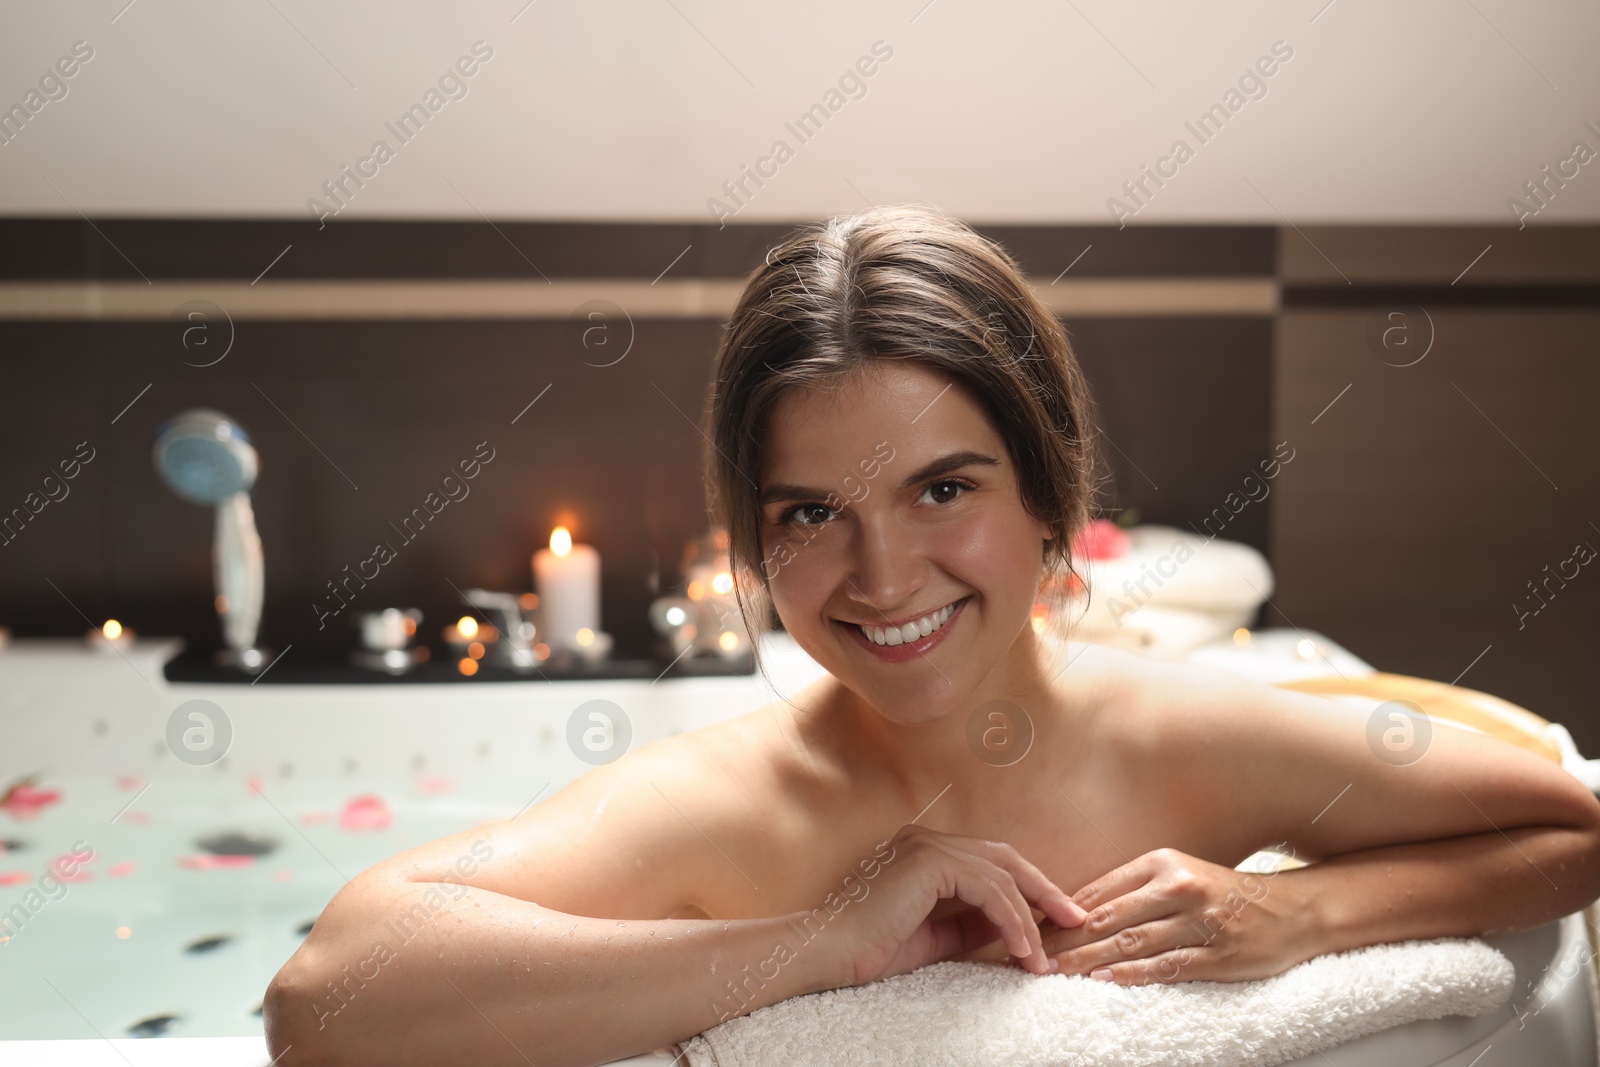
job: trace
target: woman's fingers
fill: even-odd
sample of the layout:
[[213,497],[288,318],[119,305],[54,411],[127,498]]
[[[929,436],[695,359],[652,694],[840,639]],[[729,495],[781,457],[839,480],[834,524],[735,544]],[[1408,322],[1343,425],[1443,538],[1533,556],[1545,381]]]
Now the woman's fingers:
[[[975,839],[962,839],[954,835],[941,835],[934,840],[951,856],[968,866],[981,883],[969,881],[958,883],[956,895],[979,908],[1000,931],[1009,951],[1037,974],[1052,970],[1043,945],[1043,936],[1033,916],[1029,901],[1030,894],[1047,914],[1060,911],[1065,894],[1007,845]],[[984,894],[980,900],[968,895],[968,891]],[[1003,909],[993,902],[996,898],[1005,904]]]
[[1069,974],[1089,974],[1096,968],[1118,962],[1146,961],[1179,951],[1205,947],[1208,942],[1204,929],[1199,931],[1187,917],[1174,914],[1156,919],[1134,919],[1108,930],[1105,937],[1067,949],[1062,949],[1052,943],[1051,949],[1063,972]]
[[1184,857],[1170,849],[1158,849],[1143,854],[1117,867],[1080,888],[1072,898],[1075,903],[1090,911],[1103,902],[1120,897],[1150,882],[1165,869],[1177,866]]
[[[1106,900],[1089,912],[1086,921],[1073,928],[1059,930],[1052,928],[1043,931],[1048,943],[1047,951],[1057,953],[1091,944],[1112,942],[1124,930],[1176,915],[1182,910],[1180,903],[1164,892],[1158,885],[1151,883],[1126,895]],[[1196,936],[1204,937],[1203,931]]]
[[[904,856],[888,867],[880,892],[865,898],[846,926],[852,933],[841,943],[847,954],[845,966],[855,985],[905,971],[999,940],[1022,967],[1043,975],[1060,968],[1047,952],[1035,909],[1064,929],[1082,924],[1084,914],[1064,891],[1007,844],[945,833],[908,823],[892,839]],[[934,921],[930,914],[940,898],[958,897],[968,907]]]
[[1065,928],[1074,928],[1084,922],[1087,912],[1069,895],[1047,877],[1012,846],[1006,843],[954,835],[941,835],[947,843],[958,844],[990,862],[1006,870],[1024,898],[1045,913],[1048,918]]
[[1085,920],[1087,913],[1072,897],[1050,880],[1033,864],[1025,859],[1011,846],[997,844],[998,855],[990,857],[994,862],[1010,871],[1023,895],[1045,912],[1046,916],[1061,926],[1069,928],[1078,926]]
[[978,908],[999,931],[1008,950],[1032,970],[1041,974],[1050,969],[1043,950],[1042,937],[1024,900],[1005,871],[976,856],[964,860],[958,859],[950,871],[955,880],[955,895]]

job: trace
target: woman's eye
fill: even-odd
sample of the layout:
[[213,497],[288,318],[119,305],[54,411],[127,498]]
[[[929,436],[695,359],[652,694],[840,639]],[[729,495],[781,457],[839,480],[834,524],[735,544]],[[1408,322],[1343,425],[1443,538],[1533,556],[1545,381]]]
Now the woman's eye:
[[[826,516],[831,514],[831,510],[825,506],[817,503],[809,503],[796,506],[783,513],[778,520],[778,525],[790,525],[804,528],[822,525],[826,520]],[[802,521],[798,516],[805,515],[815,519],[818,512],[824,513],[824,518],[819,521]]]
[[[940,490],[947,490],[953,487],[965,491],[975,489],[976,485],[964,479],[947,478],[932,483],[924,490],[924,494],[933,493],[938,495]],[[937,504],[950,503],[960,495],[952,492],[942,498],[931,501]]]
[[[778,516],[776,525],[803,528],[816,528],[827,524],[834,515],[834,509],[819,503],[812,502],[791,507]],[[958,478],[945,478],[931,483],[924,489],[923,496],[933,493],[937,498],[930,501],[938,506],[952,503],[963,492],[974,490],[978,486],[969,480]]]

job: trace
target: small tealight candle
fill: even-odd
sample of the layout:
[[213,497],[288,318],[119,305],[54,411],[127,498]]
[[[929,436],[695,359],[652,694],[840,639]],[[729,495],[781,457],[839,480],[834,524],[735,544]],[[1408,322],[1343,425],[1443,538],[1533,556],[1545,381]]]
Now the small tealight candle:
[[603,660],[609,655],[614,643],[612,636],[608,633],[600,632],[585,627],[578,630],[574,636],[574,644],[572,649],[575,659],[584,664],[593,665]]
[[474,617],[463,615],[457,622],[445,627],[441,633],[451,655],[458,658],[482,659],[485,654],[485,645],[494,643],[498,638],[498,632],[493,626],[481,624]]
[[133,642],[136,636],[133,630],[123,627],[117,619],[108,619],[100,628],[87,631],[86,638],[92,646],[109,650],[126,650]]
[[531,559],[544,628],[543,641],[553,649],[589,651],[578,643],[579,632],[586,629],[598,635],[600,626],[600,556],[593,546],[572,543],[570,531],[564,526],[557,526],[551,535],[549,548],[538,549]]

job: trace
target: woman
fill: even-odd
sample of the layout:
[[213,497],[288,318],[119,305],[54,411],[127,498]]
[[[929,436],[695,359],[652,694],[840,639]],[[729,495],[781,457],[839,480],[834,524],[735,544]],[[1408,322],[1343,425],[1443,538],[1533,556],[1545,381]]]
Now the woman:
[[[1523,750],[1464,730],[1436,729],[1423,759],[1369,747],[1365,722],[1331,701],[1259,685],[1221,671],[1056,640],[1033,622],[1034,599],[1071,568],[1069,545],[1089,518],[1093,485],[1091,396],[1063,331],[1003,251],[946,215],[897,208],[810,226],[773,250],[745,287],[717,357],[706,457],[715,513],[728,530],[741,608],[755,632],[771,610],[828,675],[789,699],[729,722],[650,744],[586,775],[515,819],[416,848],[364,872],[337,894],[267,994],[267,1038],[280,1063],[599,1063],[659,1047],[788,996],[876,980],[948,958],[988,958],[1124,983],[1265,978],[1315,955],[1378,942],[1524,929],[1572,913],[1600,895],[1600,802],[1565,771]],[[1310,864],[1263,879],[1233,870],[1249,854],[1274,845]]]

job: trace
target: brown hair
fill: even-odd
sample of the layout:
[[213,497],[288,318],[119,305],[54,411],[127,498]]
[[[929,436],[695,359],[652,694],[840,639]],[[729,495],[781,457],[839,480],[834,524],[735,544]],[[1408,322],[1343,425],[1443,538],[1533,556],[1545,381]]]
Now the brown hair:
[[981,400],[996,431],[1006,442],[1026,511],[1056,531],[1044,544],[1045,588],[1072,572],[1071,539],[1089,520],[1095,497],[1096,442],[1092,395],[1062,325],[1029,288],[1017,263],[998,245],[938,209],[902,205],[834,218],[798,229],[768,253],[765,263],[751,273],[721,337],[709,402],[705,474],[713,524],[726,528],[738,607],[752,637],[764,630],[771,615],[768,568],[763,560],[758,486],[769,421],[781,393],[793,386],[827,389],[878,360],[913,359],[953,376]]

